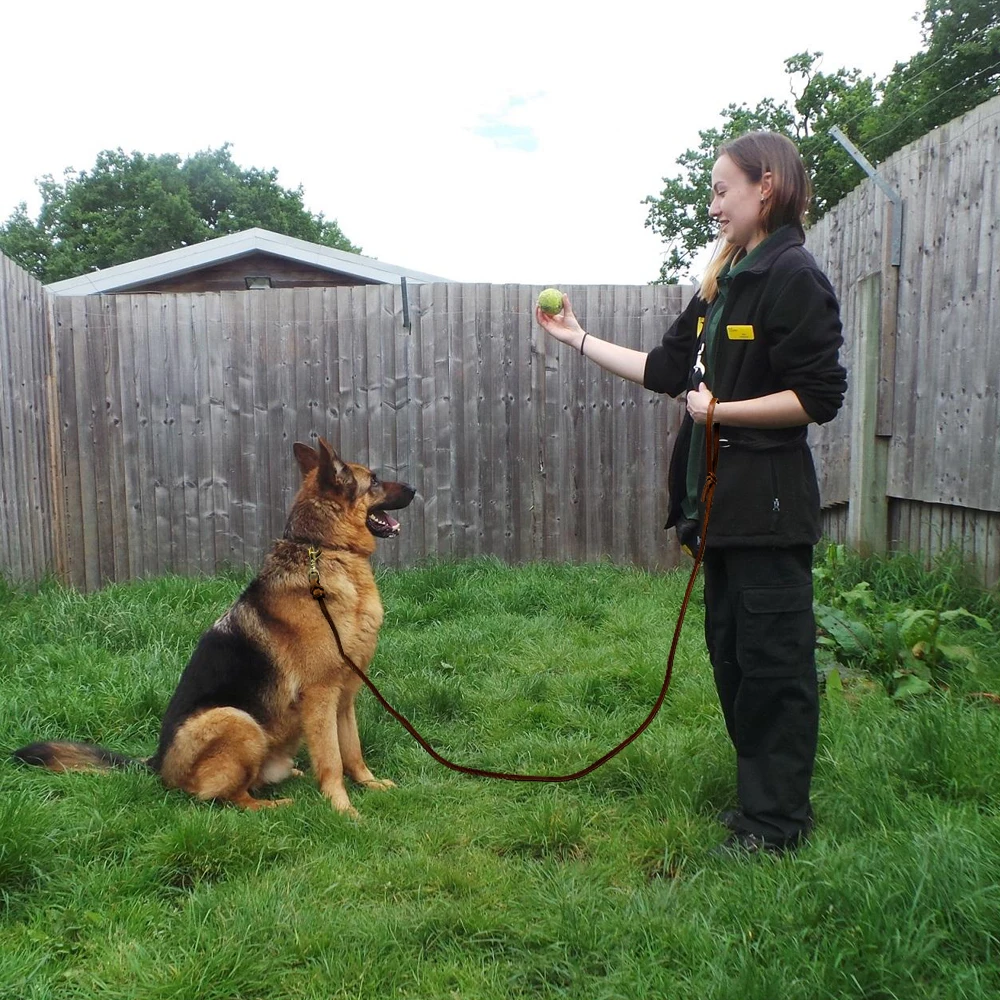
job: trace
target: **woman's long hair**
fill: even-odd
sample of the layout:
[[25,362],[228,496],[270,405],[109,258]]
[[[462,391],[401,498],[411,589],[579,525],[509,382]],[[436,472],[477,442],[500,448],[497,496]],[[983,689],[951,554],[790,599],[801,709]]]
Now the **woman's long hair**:
[[[752,183],[758,183],[765,172],[770,172],[772,183],[771,195],[761,206],[760,223],[766,236],[787,224],[795,225],[804,235],[803,222],[812,193],[810,182],[800,155],[794,143],[782,133],[759,131],[746,134],[719,147],[717,157],[727,154]],[[732,264],[744,249],[720,238],[716,251],[705,272],[698,295],[707,302],[713,301],[718,292],[718,279],[727,264]]]

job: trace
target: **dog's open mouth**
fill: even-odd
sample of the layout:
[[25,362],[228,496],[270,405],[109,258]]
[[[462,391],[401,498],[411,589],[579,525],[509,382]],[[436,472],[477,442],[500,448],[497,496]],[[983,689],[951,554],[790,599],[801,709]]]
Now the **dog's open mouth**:
[[382,485],[384,497],[368,509],[366,523],[368,530],[375,536],[381,538],[393,537],[399,534],[401,525],[386,511],[403,509],[409,505],[415,494],[414,488],[404,483],[388,483]]
[[370,509],[367,515],[366,523],[369,531],[377,537],[388,538],[397,535],[400,531],[400,524],[385,511],[377,509]]

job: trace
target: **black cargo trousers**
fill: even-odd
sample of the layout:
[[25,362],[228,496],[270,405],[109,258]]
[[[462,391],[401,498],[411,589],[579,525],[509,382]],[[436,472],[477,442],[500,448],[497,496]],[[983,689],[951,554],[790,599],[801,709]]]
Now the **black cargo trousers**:
[[737,758],[737,794],[741,815],[734,827],[778,845],[792,845],[808,834],[813,822],[809,793],[817,745],[819,711],[815,653],[815,622],[813,613],[812,546],[802,545],[785,548],[708,548],[704,556],[705,635],[724,718]]

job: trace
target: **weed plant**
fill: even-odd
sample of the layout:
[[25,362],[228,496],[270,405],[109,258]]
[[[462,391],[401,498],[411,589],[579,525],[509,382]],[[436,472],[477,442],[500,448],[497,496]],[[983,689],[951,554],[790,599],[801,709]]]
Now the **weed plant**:
[[[35,739],[75,738],[143,757],[155,748],[160,714],[199,635],[237,595],[246,578],[231,574],[213,579],[160,578],[82,595],[49,583],[34,589],[0,586],[0,996],[3,1000],[388,998],[667,998],[707,1000],[996,998],[1000,993],[1000,707],[956,685],[901,702],[857,669],[825,693],[814,793],[816,833],[800,852],[780,858],[716,858],[708,852],[725,834],[715,815],[733,804],[734,766],[704,653],[700,604],[693,601],[664,709],[647,732],[621,755],[586,778],[566,785],[522,785],[470,779],[438,767],[364,691],[358,700],[361,735],[372,769],[400,786],[385,794],[354,789],[360,822],[332,812],[309,775],[280,787],[294,805],[255,813],[195,802],[144,771],[60,775],[14,765],[8,751]],[[447,756],[480,767],[558,773],[577,769],[614,745],[642,720],[657,695],[686,578],[600,566],[505,566],[486,560],[379,573],[387,617],[372,673],[388,698]],[[942,580],[905,563],[840,563],[819,585],[844,592],[867,580],[878,617],[905,605],[932,605]],[[998,630],[982,632],[978,690],[998,691]],[[958,604],[997,624],[995,598],[978,590],[950,590]]]
[[880,680],[894,697],[901,700],[948,688],[967,693],[975,690],[983,679],[994,677],[1000,667],[996,634],[1000,629],[1000,603],[997,592],[983,590],[958,552],[950,551],[939,557],[928,571],[918,555],[906,554],[862,559],[846,551],[842,545],[825,545],[814,571],[817,584],[816,618],[820,629],[820,670],[826,676],[835,665],[839,674],[859,669]]

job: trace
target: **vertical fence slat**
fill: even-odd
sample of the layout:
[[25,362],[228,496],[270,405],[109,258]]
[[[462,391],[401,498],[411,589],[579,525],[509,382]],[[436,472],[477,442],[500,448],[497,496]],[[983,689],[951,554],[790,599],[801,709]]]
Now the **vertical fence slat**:
[[479,406],[468,435],[474,447],[466,451],[474,457],[478,481],[470,484],[470,494],[479,499],[474,509],[478,519],[478,529],[473,538],[476,554],[489,553],[502,557],[505,549],[504,526],[508,510],[505,486],[507,449],[506,418],[503,398],[506,382],[503,348],[502,317],[493,313],[489,285],[472,285],[472,299],[465,304],[474,317],[473,327],[479,348],[477,366],[473,371]]
[[[413,409],[412,360],[413,339],[411,330],[403,327],[402,288],[393,286],[390,309],[382,334],[391,338],[391,349],[393,354],[390,398],[392,427],[392,453],[391,460],[392,478],[396,481],[412,483],[414,454],[409,413]],[[399,515],[402,529],[394,545],[391,565],[395,567],[412,564],[415,557],[412,515],[408,509]]]
[[338,383],[337,404],[339,411],[339,418],[334,436],[329,439],[343,455],[359,457],[360,444],[355,441],[354,429],[358,403],[356,392],[356,379],[360,376],[354,358],[355,321],[352,312],[352,289],[339,287],[336,291],[337,305],[337,363]]
[[[67,369],[67,383],[72,385],[74,390],[72,402],[75,465],[76,525],[70,525],[70,534],[77,533],[80,541],[78,579],[87,590],[100,586],[99,555],[96,510],[97,487],[94,471],[94,447],[92,429],[94,402],[88,386],[87,348],[89,337],[86,300],[76,299],[68,303],[71,313],[70,338],[66,346],[67,360],[71,360],[72,367]],[[71,412],[68,406],[63,412]]]
[[222,292],[222,328],[224,337],[228,336],[228,350],[223,351],[228,363],[226,411],[228,419],[226,439],[227,447],[226,468],[229,485],[229,556],[232,566],[239,568],[247,563],[247,522],[245,477],[243,455],[243,446],[245,413],[244,402],[247,390],[245,365],[246,347],[246,296],[236,292]]
[[273,387],[270,370],[272,358],[270,348],[277,324],[277,306],[275,293],[266,289],[261,289],[250,296],[252,337],[252,345],[250,370],[252,374],[253,439],[245,443],[248,453],[252,455],[258,492],[256,509],[253,565],[258,564],[270,546],[272,534],[271,527],[275,514],[275,498],[272,486],[270,437],[272,429],[271,408],[274,404],[271,398]]
[[[158,469],[162,500],[160,508],[164,521],[164,534],[169,538],[166,567],[171,572],[183,572],[187,565],[185,490],[182,474],[184,441],[182,429],[178,316],[184,314],[177,295],[158,295],[155,314],[158,325],[155,340],[151,338],[151,359],[159,369],[153,372],[154,384],[160,382],[163,416],[154,424],[155,442],[154,460]],[[157,346],[154,354],[152,350],[154,342]]]
[[[612,384],[614,389],[613,408],[609,416],[612,427],[611,490],[610,510],[613,529],[610,551],[613,561],[623,562],[627,559],[629,526],[634,519],[635,492],[633,443],[629,435],[629,408],[632,384],[620,379],[614,379]],[[632,346],[628,303],[625,290],[608,287],[608,312],[612,318],[611,335],[617,342],[626,346]]]
[[264,290],[268,308],[268,341],[265,348],[266,369],[264,373],[264,411],[266,415],[265,439],[261,444],[266,450],[269,483],[267,529],[262,540],[262,548],[266,550],[282,533],[290,501],[291,472],[289,458],[293,444],[288,426],[294,426],[296,401],[292,395],[290,369],[295,364],[292,345],[294,317],[293,293],[291,289]]
[[423,324],[427,289],[423,286],[412,286],[407,288],[410,329],[408,336],[408,364],[407,381],[408,403],[405,413],[409,451],[405,459],[407,471],[406,481],[416,489],[416,495],[406,513],[407,551],[408,564],[427,557],[430,551],[426,546],[426,536],[421,527],[424,520],[427,464],[423,438],[425,415],[429,406],[423,395],[431,381],[427,377],[428,365],[424,343]]
[[358,345],[364,366],[363,393],[361,397],[361,413],[363,417],[359,422],[364,431],[366,440],[363,452],[350,460],[371,466],[380,462],[385,420],[383,405],[383,368],[380,348],[381,310],[380,286],[363,286],[354,289],[357,332],[361,332],[361,340]]
[[214,463],[212,459],[212,406],[211,383],[213,360],[206,348],[209,321],[208,302],[218,303],[218,297],[198,293],[191,296],[189,348],[192,356],[193,394],[192,424],[189,430],[193,437],[192,466],[186,472],[186,477],[194,486],[197,498],[197,571],[203,574],[211,574],[216,567],[215,532],[216,508]]
[[434,493],[436,500],[436,537],[430,550],[448,559],[455,555],[455,529],[456,515],[454,497],[455,470],[452,461],[453,424],[460,424],[462,417],[456,403],[462,403],[460,373],[456,376],[451,346],[459,342],[460,334],[455,332],[455,327],[460,324],[460,311],[455,299],[457,290],[451,285],[435,285],[435,319],[437,323],[434,340],[434,369],[435,389],[433,397],[433,442],[432,451],[435,476]]
[[228,548],[229,510],[228,495],[228,471],[224,463],[228,448],[226,439],[228,421],[226,403],[228,391],[227,374],[230,365],[229,340],[223,328],[221,295],[201,295],[203,323],[197,343],[197,349],[204,359],[205,382],[204,387],[204,466],[199,472],[206,480],[206,503],[210,518],[205,545],[212,555],[211,571],[229,565],[230,555]]
[[135,328],[131,321],[130,296],[108,297],[109,316],[113,318],[114,336],[118,346],[119,368],[117,381],[120,407],[120,473],[122,477],[124,512],[119,531],[124,532],[127,549],[127,578],[142,578],[146,573],[143,555],[142,508],[141,489],[139,479],[142,468],[139,452],[138,430],[140,399],[136,377]]
[[504,290],[504,309],[509,322],[512,345],[511,396],[512,417],[511,448],[512,503],[513,559],[519,563],[528,563],[533,557],[533,507],[532,484],[535,480],[534,465],[535,456],[533,427],[535,403],[532,386],[532,374],[536,360],[534,345],[535,329],[531,290],[514,285],[505,285]]
[[[31,378],[31,346],[25,337],[17,337],[13,343],[9,358],[15,437],[14,460],[19,473],[15,487],[23,500],[20,505],[27,516],[19,518],[18,546],[20,561],[20,575],[29,578],[33,571],[34,555],[39,543],[38,530],[39,522],[33,511],[32,456],[34,432],[33,408],[35,393]],[[16,277],[13,300],[15,321],[17,329],[29,329],[33,303],[26,274],[18,273]]]
[[[575,500],[578,510],[578,526],[577,545],[587,561],[596,561],[602,557],[602,529],[608,512],[600,493],[602,481],[606,472],[601,463],[600,438],[603,419],[601,396],[604,380],[599,369],[593,362],[580,358],[580,377],[582,381],[577,408],[576,445],[575,465],[577,470],[578,490]],[[574,309],[579,308],[587,315],[585,329],[589,331],[599,314],[596,289],[581,289],[582,294],[574,292]],[[603,337],[612,335],[594,328],[594,333]],[[599,502],[587,502],[593,498]]]
[[107,580],[126,580],[133,577],[129,523],[129,508],[126,487],[126,466],[130,464],[125,451],[125,405],[120,373],[126,368],[126,358],[122,356],[125,338],[118,329],[116,304],[112,296],[102,296],[97,300],[101,313],[105,360],[103,370],[105,402],[103,420],[106,444],[106,473],[107,505],[110,535],[107,541],[112,568]]
[[183,545],[180,565],[182,573],[197,574],[201,567],[201,485],[195,469],[199,430],[199,411],[202,374],[200,368],[200,361],[194,350],[194,300],[197,294],[188,293],[177,296],[176,333],[177,369],[175,433],[175,453],[179,460],[176,467],[174,489],[183,526],[181,534]]
[[0,256],[0,542],[6,573],[16,579],[24,579],[24,571],[18,546],[20,509],[16,499],[14,442],[11,384],[14,370],[12,355],[13,344],[20,332],[15,319],[12,299],[16,294],[17,275],[13,265],[8,263],[6,258]]

